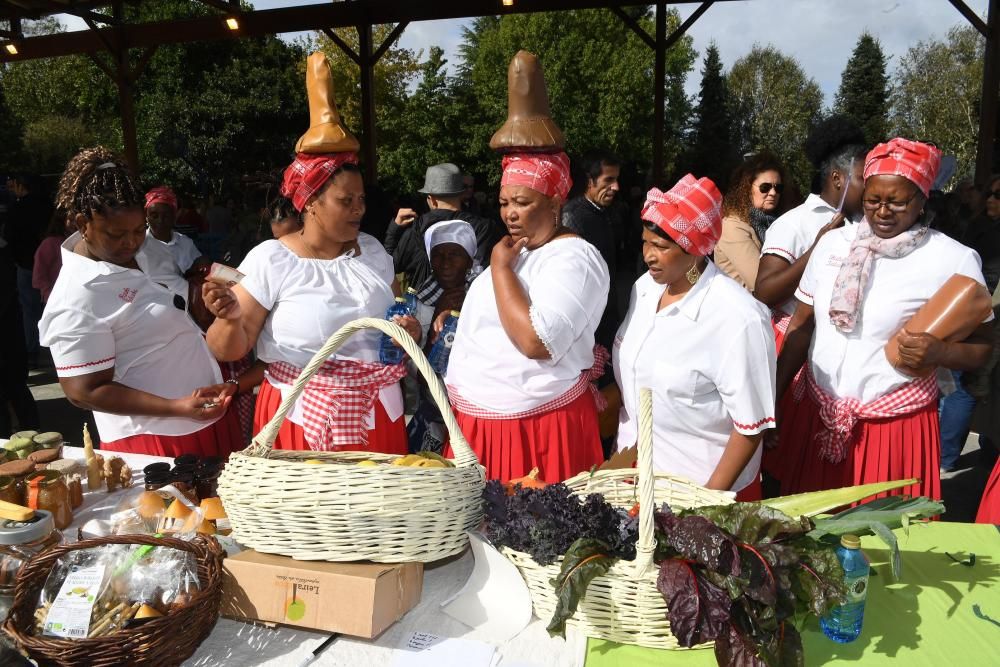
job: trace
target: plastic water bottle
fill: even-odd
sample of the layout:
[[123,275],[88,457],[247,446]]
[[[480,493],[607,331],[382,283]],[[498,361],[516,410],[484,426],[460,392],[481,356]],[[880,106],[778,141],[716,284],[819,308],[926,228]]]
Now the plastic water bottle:
[[415,315],[417,311],[417,291],[412,287],[407,287],[405,295],[405,299],[411,315]]
[[[381,340],[379,354],[381,363],[390,365],[394,365],[402,362],[405,352],[401,347],[395,344],[390,336],[383,334]],[[401,297],[396,297],[395,302],[386,312],[386,320],[391,322],[395,316],[412,316],[413,312],[409,309],[406,298]]]
[[840,643],[847,643],[856,640],[861,634],[870,568],[868,559],[860,549],[860,539],[854,535],[842,535],[841,545],[835,550],[845,572],[845,581],[848,592],[845,604],[838,606],[820,620],[821,629],[828,638]]
[[460,312],[452,310],[447,318],[441,331],[430,352],[428,360],[436,373],[443,376],[446,372],[452,347],[457,329]]

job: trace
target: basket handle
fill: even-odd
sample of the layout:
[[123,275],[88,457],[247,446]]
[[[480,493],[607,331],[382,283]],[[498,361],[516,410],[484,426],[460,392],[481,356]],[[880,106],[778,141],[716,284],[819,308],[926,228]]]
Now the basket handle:
[[639,525],[635,569],[636,577],[642,577],[652,569],[655,548],[654,523],[655,501],[654,495],[655,487],[655,476],[653,464],[653,433],[652,392],[647,388],[641,388],[639,394],[639,400],[637,462],[639,509]]
[[419,346],[403,328],[392,322],[375,318],[362,318],[348,323],[335,332],[304,368],[272,418],[253,439],[251,445],[242,452],[250,456],[269,457],[281,426],[289,412],[304,390],[306,385],[330,356],[336,352],[353,334],[366,329],[376,329],[390,336],[402,346],[426,381],[432,397],[440,411],[448,431],[457,467],[478,466],[478,459],[466,441],[452,412],[444,385],[433,370]]

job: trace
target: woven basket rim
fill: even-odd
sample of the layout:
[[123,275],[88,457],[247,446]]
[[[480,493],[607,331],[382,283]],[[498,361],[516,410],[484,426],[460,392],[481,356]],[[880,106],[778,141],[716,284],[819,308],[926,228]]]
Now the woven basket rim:
[[[213,538],[198,534],[190,541],[168,536],[136,535],[107,536],[51,546],[39,553],[19,571],[16,579],[14,600],[2,627],[3,631],[19,645],[50,660],[48,654],[83,648],[98,650],[118,644],[134,644],[165,625],[174,624],[215,607],[214,619],[202,632],[202,641],[214,625],[222,592],[222,548]],[[173,548],[193,554],[198,559],[199,590],[191,594],[188,604],[176,611],[133,628],[121,629],[104,636],[73,639],[36,635],[29,631],[33,624],[36,599],[59,558],[71,552],[107,545],[126,545],[130,544]],[[210,581],[199,581],[204,573],[210,576]]]

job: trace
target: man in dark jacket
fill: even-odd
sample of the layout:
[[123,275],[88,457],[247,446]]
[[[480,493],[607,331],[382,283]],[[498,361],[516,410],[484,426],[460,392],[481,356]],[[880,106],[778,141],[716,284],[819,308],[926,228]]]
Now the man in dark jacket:
[[52,210],[48,202],[38,191],[36,179],[27,175],[18,175],[12,179],[11,184],[15,199],[8,207],[7,223],[4,232],[11,254],[16,265],[17,290],[22,315],[23,337],[29,366],[33,366],[38,362],[39,346],[38,325],[42,312],[41,294],[32,284],[32,272],[35,254],[51,218]]
[[596,247],[607,264],[611,281],[607,305],[595,335],[596,342],[611,350],[613,340],[620,322],[619,317],[616,274],[617,236],[623,233],[622,223],[612,205],[619,190],[620,161],[614,156],[605,152],[594,152],[585,155],[578,166],[577,177],[585,187],[582,194],[571,199],[562,210],[562,223]]
[[445,163],[429,167],[426,172],[424,186],[418,191],[427,197],[428,212],[420,216],[411,208],[401,208],[386,232],[384,247],[393,257],[396,272],[405,274],[408,285],[419,290],[432,274],[424,242],[424,235],[428,228],[441,221],[458,219],[468,222],[475,230],[477,242],[476,262],[485,267],[488,263],[493,246],[505,233],[499,221],[484,217],[462,208],[465,186],[461,170],[455,164]]

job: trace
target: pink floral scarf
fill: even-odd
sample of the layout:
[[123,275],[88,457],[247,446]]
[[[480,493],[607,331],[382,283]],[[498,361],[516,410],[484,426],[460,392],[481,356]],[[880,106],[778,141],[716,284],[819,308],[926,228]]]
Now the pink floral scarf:
[[849,333],[854,331],[858,323],[864,295],[874,261],[876,257],[899,258],[906,256],[921,244],[929,229],[926,223],[919,222],[893,238],[885,239],[875,236],[870,224],[866,218],[858,227],[857,234],[850,247],[848,256],[841,266],[833,288],[829,311],[830,320],[841,332]]

